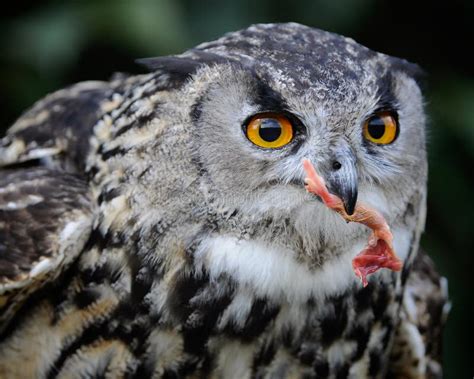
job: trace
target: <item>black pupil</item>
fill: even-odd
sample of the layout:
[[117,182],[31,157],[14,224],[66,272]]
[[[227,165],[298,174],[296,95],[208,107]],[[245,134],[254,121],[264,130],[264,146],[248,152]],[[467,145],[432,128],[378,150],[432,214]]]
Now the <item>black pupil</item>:
[[382,118],[378,117],[374,117],[376,118],[371,119],[368,124],[368,131],[371,137],[375,139],[379,139],[384,135],[385,131],[385,124]]
[[281,126],[278,120],[269,118],[270,119],[265,119],[261,120],[261,122],[259,130],[259,134],[262,139],[267,142],[273,142],[277,140],[280,136],[282,131]]

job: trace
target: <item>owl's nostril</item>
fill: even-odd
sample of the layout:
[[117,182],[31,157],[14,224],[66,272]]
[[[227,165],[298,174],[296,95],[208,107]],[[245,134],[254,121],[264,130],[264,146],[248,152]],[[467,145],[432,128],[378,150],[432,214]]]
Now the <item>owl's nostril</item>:
[[337,171],[338,170],[342,167],[342,164],[338,161],[334,161],[332,165],[332,168]]

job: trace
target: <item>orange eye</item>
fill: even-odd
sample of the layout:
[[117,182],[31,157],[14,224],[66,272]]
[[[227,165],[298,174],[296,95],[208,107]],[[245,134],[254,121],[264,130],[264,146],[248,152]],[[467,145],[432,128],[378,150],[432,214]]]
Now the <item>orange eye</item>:
[[386,111],[382,111],[367,120],[364,125],[363,130],[363,136],[368,140],[376,144],[389,144],[393,142],[396,138],[398,134],[398,123],[393,113]]
[[246,128],[246,136],[251,142],[260,147],[267,148],[278,148],[287,145],[293,138],[293,127],[290,121],[285,116],[274,113],[262,113],[251,118]]

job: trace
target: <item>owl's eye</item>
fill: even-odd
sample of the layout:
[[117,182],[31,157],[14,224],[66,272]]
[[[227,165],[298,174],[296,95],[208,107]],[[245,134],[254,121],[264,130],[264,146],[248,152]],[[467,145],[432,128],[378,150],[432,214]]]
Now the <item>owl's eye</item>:
[[381,144],[383,145],[392,143],[398,135],[398,123],[396,117],[392,112],[386,111],[382,111],[371,117],[364,123],[363,132],[364,138],[376,144]]
[[287,145],[293,138],[294,133],[292,124],[288,118],[280,114],[272,113],[262,113],[252,117],[248,123],[245,132],[248,139],[257,146],[265,148],[278,148]]

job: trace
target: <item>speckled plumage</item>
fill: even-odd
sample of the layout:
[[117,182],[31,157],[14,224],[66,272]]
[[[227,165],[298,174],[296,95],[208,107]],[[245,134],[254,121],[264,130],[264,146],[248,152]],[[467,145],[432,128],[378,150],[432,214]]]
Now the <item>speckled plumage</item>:
[[[194,48],[178,56],[143,60],[152,73],[138,76],[117,76],[109,82],[85,82],[57,92],[39,102],[13,125],[0,145],[0,363],[0,377],[178,377],[267,378],[312,377],[323,378],[408,377],[419,378],[440,376],[440,333],[447,308],[446,287],[427,256],[417,251],[425,216],[426,185],[425,120],[421,94],[414,78],[418,68],[402,60],[376,53],[344,37],[295,24],[257,25]],[[356,157],[360,199],[382,211],[394,233],[395,250],[406,263],[401,275],[383,270],[373,275],[364,289],[352,273],[351,260],[364,244],[369,231],[362,226],[347,224],[304,190],[301,159],[308,156],[325,176],[330,178],[333,158],[349,151]],[[287,147],[273,150],[261,150],[246,139],[241,127],[251,115],[264,111],[287,112],[299,119],[295,137]],[[400,123],[400,134],[393,145],[378,146],[362,141],[361,125],[376,109],[396,108]]]

